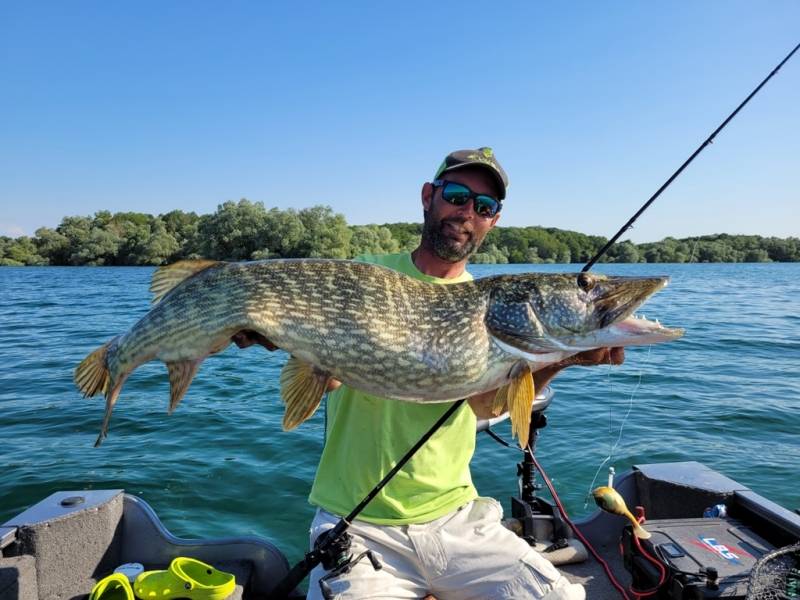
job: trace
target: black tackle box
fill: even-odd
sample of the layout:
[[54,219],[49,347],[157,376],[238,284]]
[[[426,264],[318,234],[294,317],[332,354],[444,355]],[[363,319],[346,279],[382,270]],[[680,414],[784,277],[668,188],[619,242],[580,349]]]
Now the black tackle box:
[[[747,580],[753,566],[760,557],[774,549],[773,545],[767,542],[746,525],[732,518],[698,518],[692,519],[657,520],[647,521],[643,526],[653,536],[646,540],[639,540],[642,547],[665,568],[666,578],[655,598],[675,600],[690,600],[710,598],[744,599],[747,591]],[[622,542],[625,568],[631,573],[633,586],[637,590],[650,590],[658,584],[660,576],[658,568],[645,558],[635,544],[630,525],[624,529]]]

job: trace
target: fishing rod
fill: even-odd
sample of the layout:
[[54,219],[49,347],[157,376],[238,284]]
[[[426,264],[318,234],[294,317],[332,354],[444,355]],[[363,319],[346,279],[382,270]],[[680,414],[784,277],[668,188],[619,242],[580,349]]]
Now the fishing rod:
[[347,531],[351,523],[367,505],[394,476],[466,400],[462,399],[453,403],[432,426],[408,451],[386,475],[346,517],[342,517],[333,528],[322,533],[314,543],[314,548],[305,555],[286,575],[269,594],[268,600],[285,600],[292,592],[315,567],[321,563],[329,573],[320,580],[320,584],[324,598],[333,598],[333,594],[326,582],[326,578],[331,578],[347,572],[365,556],[370,562],[375,570],[381,570],[381,565],[369,550],[354,558],[350,552],[351,539]]
[[760,90],[796,52],[800,47],[799,43],[746,98],[670,177],[600,250],[580,271],[586,272],[602,257],[624,232],[631,228],[633,224],[639,217],[654,201],[708,145],[712,143],[715,137]]

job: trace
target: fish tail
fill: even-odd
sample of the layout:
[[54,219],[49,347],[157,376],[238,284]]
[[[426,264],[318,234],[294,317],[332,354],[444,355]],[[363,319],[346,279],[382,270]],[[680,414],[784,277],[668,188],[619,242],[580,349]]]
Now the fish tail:
[[107,359],[108,349],[113,340],[111,340],[85,357],[74,371],[74,381],[76,385],[85,397],[92,397],[99,393],[105,394],[108,390],[111,378],[108,367]]
[[651,538],[651,534],[647,531],[639,524],[633,527],[633,532],[636,537],[640,539],[647,539]]

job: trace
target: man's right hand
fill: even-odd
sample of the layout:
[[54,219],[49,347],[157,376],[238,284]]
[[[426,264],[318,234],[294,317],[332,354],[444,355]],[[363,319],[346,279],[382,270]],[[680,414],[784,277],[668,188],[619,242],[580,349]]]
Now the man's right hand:
[[231,341],[236,344],[240,348],[246,348],[253,345],[258,344],[270,351],[278,350],[278,347],[260,333],[250,330],[242,330],[232,336]]

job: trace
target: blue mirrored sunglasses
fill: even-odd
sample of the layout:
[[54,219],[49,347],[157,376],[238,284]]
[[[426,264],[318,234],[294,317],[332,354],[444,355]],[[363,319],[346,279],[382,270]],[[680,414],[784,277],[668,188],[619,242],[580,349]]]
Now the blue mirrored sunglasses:
[[473,208],[476,214],[485,218],[492,218],[501,210],[502,206],[501,202],[492,196],[484,194],[476,194],[464,184],[438,179],[432,182],[433,187],[442,187],[442,199],[455,206],[463,206],[471,199],[473,202]]

